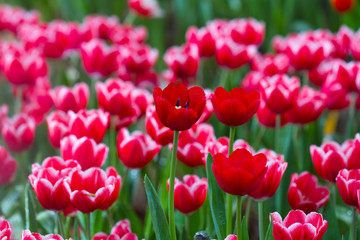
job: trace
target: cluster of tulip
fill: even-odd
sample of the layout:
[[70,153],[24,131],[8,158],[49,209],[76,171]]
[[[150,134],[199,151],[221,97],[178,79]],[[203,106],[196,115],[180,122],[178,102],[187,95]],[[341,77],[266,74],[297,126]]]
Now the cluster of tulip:
[[[360,207],[360,136],[356,113],[360,106],[360,34],[343,25],[336,34],[324,29],[273,37],[272,44],[275,54],[261,54],[259,48],[265,37],[265,23],[253,19],[213,20],[201,28],[189,27],[183,45],[170,47],[162,57],[168,69],[159,74],[155,69],[160,52],[146,44],[147,28],[130,24],[134,14],[144,17],[159,17],[164,14],[155,0],[127,0],[131,12],[122,25],[117,18],[100,15],[87,16],[82,23],[60,21],[40,22],[40,13],[0,4],[0,29],[11,41],[0,41],[0,70],[11,89],[14,100],[0,106],[0,123],[1,141],[10,151],[0,145],[0,187],[11,189],[19,167],[17,182],[24,190],[29,183],[42,209],[56,212],[56,234],[43,235],[32,232],[29,214],[36,214],[36,210],[29,211],[29,194],[25,190],[25,229],[20,239],[63,239],[67,238],[95,240],[135,240],[139,238],[186,239],[195,231],[207,230],[202,234],[227,240],[248,239],[248,224],[252,200],[258,203],[258,239],[322,239],[329,224],[318,211],[333,197],[331,228],[338,230],[336,217],[337,191],[345,204],[353,208],[353,220],[350,236],[355,240],[357,233],[357,211]],[[136,187],[145,185],[148,211],[143,210],[145,227],[132,231],[129,220],[117,216],[116,211],[123,200],[126,205],[121,216],[137,215],[131,207]],[[31,160],[23,154],[35,147],[35,132],[46,122],[49,143],[60,156]],[[318,129],[325,127],[324,143],[318,147],[319,140],[305,144],[307,127],[315,123]],[[344,112],[348,120],[346,129],[340,128],[346,141],[341,145],[333,140],[334,124]],[[0,216],[0,238],[13,239],[11,223]],[[285,128],[291,129],[286,133],[295,137],[285,139],[294,144],[294,156],[289,155],[282,145]],[[191,227],[188,220],[200,211],[208,220]],[[101,224],[105,218],[112,228],[109,236],[102,227],[94,227],[99,220]],[[263,142],[267,128],[273,128],[275,141]],[[58,68],[66,68],[66,82],[56,78]],[[280,214],[286,213],[283,201],[286,194],[291,210],[283,220]],[[263,214],[269,215],[270,223],[266,237]],[[244,73],[248,69],[239,84],[230,76]],[[217,70],[209,79],[205,81],[205,72]],[[225,128],[217,121],[230,128],[229,138],[224,136]],[[326,182],[327,186],[320,186],[315,173]],[[132,217],[132,225],[142,224],[138,217]],[[242,216],[242,205],[246,200],[246,215]],[[246,130],[251,132],[253,141],[247,140]],[[237,199],[236,214],[233,209],[234,195]],[[184,219],[187,223],[175,223],[175,218]],[[176,169],[177,159],[181,164],[181,173]],[[22,182],[21,175],[28,176],[28,183]],[[312,166],[306,164],[308,156],[312,159]],[[286,177],[286,169],[295,173]],[[336,232],[338,238],[348,232]],[[245,140],[234,138],[241,133]],[[10,150],[20,159],[11,157]],[[204,87],[192,86],[200,82]],[[232,222],[236,215],[236,229]],[[79,80],[81,74],[87,82]],[[168,201],[167,207],[161,192]]]

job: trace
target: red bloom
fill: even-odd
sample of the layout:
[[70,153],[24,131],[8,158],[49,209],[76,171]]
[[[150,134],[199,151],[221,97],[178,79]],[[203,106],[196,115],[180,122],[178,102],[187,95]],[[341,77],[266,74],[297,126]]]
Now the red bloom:
[[340,83],[344,89],[348,92],[357,92],[356,81],[357,78],[359,78],[358,75],[360,74],[359,71],[360,66],[358,62],[353,62],[337,61],[333,64],[332,69],[332,74],[336,81]]
[[[261,101],[260,105],[257,112],[257,118],[260,124],[266,127],[273,128],[277,127],[276,126],[276,120],[277,114],[270,110],[264,101]],[[280,126],[282,126],[286,125],[289,121],[287,112],[283,113],[285,114],[281,114]]]
[[103,139],[107,128],[109,124],[109,115],[101,110],[81,110],[77,113],[70,111],[69,114],[69,132],[79,138],[86,136],[94,139],[99,144]]
[[205,94],[203,89],[199,87],[194,87],[187,89],[185,85],[179,82],[171,83],[163,90],[158,87],[154,89],[153,95],[157,113],[159,118],[163,125],[168,126],[171,130],[178,131],[187,130],[196,123],[201,116],[205,107],[206,103],[206,99]]
[[[7,184],[13,181],[16,173],[17,168],[17,164],[16,160],[12,157],[4,147],[0,146],[0,164],[2,167],[1,166],[0,181],[0,186],[6,185]],[[1,235],[0,234],[0,239],[2,239]],[[1,227],[1,223],[0,225]],[[1,232],[1,228],[0,230]]]
[[227,236],[224,240],[237,240],[237,236],[233,234],[231,234]]
[[60,151],[62,156],[65,160],[73,159],[79,163],[83,171],[92,167],[102,167],[105,162],[106,158],[107,158],[109,149],[106,145],[102,143],[98,144],[91,138],[85,137],[78,138],[73,135],[69,135],[71,136],[64,137],[61,141]]
[[241,79],[240,85],[246,92],[257,91],[259,91],[259,82],[263,79],[265,75],[262,73],[254,71],[249,71],[251,72],[248,72],[242,80]]
[[32,186],[40,203],[45,209],[59,211],[63,210],[70,206],[70,189],[68,184],[65,180],[73,170],[80,169],[79,164],[73,160],[64,161],[61,157],[48,157],[43,161],[42,166],[36,163],[32,165],[32,174],[27,177]]
[[323,219],[322,215],[318,213],[314,212],[310,213],[307,216],[302,210],[291,210],[288,214],[283,221],[279,213],[275,212],[271,214],[273,221],[273,236],[275,240],[289,240],[300,239],[317,240],[321,240],[327,229],[328,225],[327,221]]
[[[63,237],[57,234],[48,234],[44,236],[38,233],[31,233],[30,230],[23,230],[21,234],[21,240],[46,240],[50,239],[55,240],[64,240]],[[70,240],[74,240],[71,238],[67,239]]]
[[230,35],[233,40],[238,43],[249,45],[257,45],[257,46],[261,44],[264,38],[265,34],[265,26],[264,22],[260,22],[252,18],[247,18],[249,19],[236,19],[232,20],[228,23],[228,27],[230,32]]
[[70,188],[71,192],[70,199],[72,205],[80,211],[84,213],[89,213],[93,211],[98,209],[105,210],[111,206],[116,200],[120,190],[121,178],[113,167],[108,167],[106,172],[99,168],[90,168],[85,171],[77,170],[71,173],[67,181],[68,181]]
[[5,218],[1,216],[0,219],[0,239],[9,240],[11,239],[12,230],[13,230],[11,225],[9,221],[5,220]]
[[179,136],[178,146],[177,157],[181,162],[190,167],[195,167],[203,165],[203,160],[205,147],[207,142],[214,141],[215,137],[214,130],[212,126],[208,124],[201,124],[199,125],[195,125],[188,130],[181,132]]
[[304,172],[299,175],[296,173],[292,174],[289,188],[288,193],[288,201],[290,206],[294,209],[299,209],[303,211],[308,214],[308,213],[319,210],[323,206],[327,203],[330,195],[330,191],[325,187],[318,185],[318,181],[316,176],[312,175],[308,172]]
[[174,135],[173,131],[168,128],[161,123],[156,112],[155,106],[152,105],[147,108],[146,112],[145,125],[146,130],[149,136],[155,141],[163,146],[165,146],[171,143],[173,139],[173,135]]
[[0,8],[0,30],[6,29],[14,33],[16,33],[19,26],[23,24],[38,24],[40,21],[40,16],[39,12],[34,10],[30,11],[26,11],[25,9],[18,7],[13,7],[9,5],[1,5]]
[[141,16],[147,18],[153,18],[160,17],[163,15],[163,11],[160,8],[157,1],[155,0],[128,0],[128,6],[131,10],[132,11]]
[[343,87],[340,82],[336,80],[335,75],[333,75],[329,74],[321,88],[321,92],[326,94],[327,96],[327,100],[326,104],[328,109],[333,110],[341,110],[348,107],[350,104],[350,98],[348,92]]
[[333,70],[333,65],[337,62],[342,60],[336,59],[327,59],[323,61],[316,67],[311,70],[309,70],[308,75],[309,81],[315,85],[321,87],[324,83],[329,75],[331,74]]
[[164,60],[166,64],[174,73],[178,78],[183,78],[194,77],[197,73],[199,62],[200,61],[198,47],[194,44],[188,44],[190,45],[185,45],[178,47],[172,47],[167,50],[164,56]]
[[198,29],[196,27],[192,26],[190,27],[189,27],[186,33],[186,39],[187,43],[192,44],[196,44],[198,47],[200,56],[203,57],[210,57],[215,54],[215,40],[207,27],[205,27]]
[[120,160],[126,167],[131,168],[141,168],[147,165],[161,149],[160,145],[155,142],[147,135],[139,131],[132,132],[131,135],[126,128],[122,128],[119,133],[117,137],[117,150]]
[[271,77],[266,77],[261,81],[259,83],[259,87],[261,94],[262,99],[264,100],[266,104],[274,113],[279,114],[283,113],[292,107],[297,97],[298,92],[300,87],[300,80],[296,77],[290,77],[286,75],[275,75]]
[[267,169],[266,165],[267,161],[266,156],[262,153],[252,155],[248,150],[244,149],[236,149],[228,158],[223,154],[219,153],[214,156],[214,161],[212,165],[212,169],[214,173],[216,179],[220,187],[226,192],[233,195],[239,195],[241,196],[246,195],[254,191],[261,183],[266,173]]
[[341,197],[344,203],[352,207],[357,208],[358,208],[358,204],[357,191],[360,190],[360,169],[356,169],[350,170],[344,169],[342,170],[341,170],[336,178],[336,184]]
[[[346,26],[347,25],[342,25],[338,31],[338,32],[333,35],[332,42],[334,46],[334,51],[333,56],[337,58],[340,58],[345,59],[349,53],[350,51],[350,47],[354,41],[353,40],[354,34],[353,30]],[[359,58],[354,58],[357,59]]]
[[92,240],[138,240],[138,239],[135,233],[134,235],[131,230],[130,223],[128,219],[123,219],[125,220],[118,221],[112,229],[110,235],[105,234],[107,233],[100,232],[95,234]]
[[[189,214],[197,210],[202,206],[205,201],[207,193],[208,184],[206,178],[201,179],[195,175],[185,175],[182,182],[175,177],[174,198],[174,205],[176,209],[185,214]],[[169,179],[167,182],[167,188],[169,192]]]
[[20,153],[30,148],[34,140],[35,134],[35,122],[32,118],[25,114],[19,114],[10,119],[6,119],[3,124],[2,131],[2,136],[5,142],[10,149],[10,150],[15,152]]
[[50,143],[56,148],[60,148],[60,140],[64,137],[68,135],[69,135],[69,131],[68,126],[69,118],[68,114],[62,111],[55,111],[48,115],[46,119],[48,130],[48,134]]
[[235,88],[228,92],[222,87],[217,87],[214,92],[211,98],[211,101],[213,105],[215,115],[216,115],[219,121],[226,125],[231,126],[239,126],[249,121],[256,112],[258,108],[260,101],[260,97],[259,93],[255,91],[248,93],[242,88]]
[[351,10],[354,6],[356,1],[354,0],[330,0],[330,2],[335,11],[339,12],[340,13],[344,13]]
[[257,54],[252,60],[251,65],[251,69],[254,71],[260,72],[264,74],[264,75],[271,76],[278,74],[286,74],[290,66],[289,59],[285,54],[272,55],[270,54],[263,55]]
[[111,35],[111,33],[115,27],[119,25],[119,21],[117,17],[115,16],[110,16],[110,17],[103,15],[89,15],[84,18],[83,23],[83,24],[85,28],[90,30],[93,39],[94,38],[100,38],[105,40],[109,40]]
[[69,88],[64,86],[59,86],[53,89],[50,93],[54,103],[56,109],[66,112],[70,110],[77,112],[82,109],[85,109],[88,102],[89,96],[89,88],[87,84],[85,83],[77,83],[73,88]]
[[263,153],[267,156],[267,161],[266,165],[267,167],[267,171],[263,179],[259,185],[254,192],[249,193],[249,196],[257,200],[264,200],[270,198],[274,195],[278,188],[283,175],[287,167],[288,163],[284,161],[284,156],[276,154],[273,150],[264,149],[259,151],[259,153]]

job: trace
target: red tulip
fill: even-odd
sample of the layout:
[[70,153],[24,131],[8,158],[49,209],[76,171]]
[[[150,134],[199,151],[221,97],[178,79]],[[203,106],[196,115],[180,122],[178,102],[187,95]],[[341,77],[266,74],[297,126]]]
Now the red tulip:
[[248,19],[236,19],[232,20],[228,23],[228,27],[230,32],[230,35],[233,40],[238,43],[249,45],[260,45],[262,42],[264,38],[265,34],[265,26],[264,22],[260,22],[254,19],[250,18]]
[[[38,233],[33,233],[29,231],[31,230],[23,230],[21,234],[21,240],[46,240],[50,239],[55,240],[64,240],[63,237],[57,234],[48,234],[44,236]],[[67,239],[70,240],[74,240],[71,238]]]
[[143,133],[139,131],[132,132],[131,135],[126,128],[122,128],[119,132],[117,139],[117,149],[120,160],[126,167],[131,168],[142,168],[148,164],[154,158],[156,154],[160,151],[161,147],[148,136]]
[[69,88],[64,86],[59,86],[53,89],[50,93],[54,103],[56,109],[66,112],[70,110],[76,112],[77,112],[82,109],[85,109],[88,102],[89,96],[89,88],[87,84],[85,83],[77,83],[73,88]]
[[103,41],[96,39],[92,39],[91,41],[81,44],[80,48],[80,52],[82,61],[84,68],[88,74],[94,75],[102,77],[105,77],[111,74],[117,70],[118,66],[117,58],[119,54],[118,50],[113,47],[108,47]]
[[354,31],[345,25],[342,25],[338,31],[339,32],[335,33],[332,39],[332,42],[334,46],[334,50],[333,57],[345,59],[349,54],[351,49],[351,45],[355,45],[352,40],[354,36]]
[[336,184],[341,197],[344,203],[352,207],[357,208],[358,208],[358,204],[357,191],[360,190],[360,169],[356,169],[350,170],[344,169],[339,171],[339,173],[336,178]]
[[188,44],[190,45],[185,45],[178,47],[172,47],[167,50],[164,56],[164,60],[166,64],[174,73],[178,78],[182,78],[195,77],[197,72],[200,59],[199,56],[199,52],[198,47],[194,44]]
[[[24,93],[24,97],[25,99],[22,103],[21,108],[21,112],[26,114],[33,118],[34,119],[36,124],[38,125],[42,123],[44,119],[44,118],[51,109],[53,105],[53,102],[49,93],[48,90],[44,89],[37,89],[39,90],[33,92],[29,89],[25,89]],[[27,94],[26,90],[29,90],[32,94]],[[37,88],[36,85],[33,87]],[[29,95],[29,97],[25,96]]]
[[55,111],[48,115],[46,119],[48,130],[48,134],[50,143],[56,148],[60,148],[60,140],[64,137],[68,135],[69,135],[69,131],[68,126],[69,118],[68,114],[62,111]]
[[239,126],[249,121],[256,112],[258,108],[260,101],[260,97],[259,93],[255,91],[248,93],[242,88],[235,88],[228,92],[222,87],[217,87],[214,92],[211,98],[215,114],[219,121],[224,124],[230,126]]
[[179,136],[178,146],[177,157],[181,162],[190,167],[195,167],[203,165],[204,152],[207,142],[214,141],[215,137],[214,130],[212,126],[208,124],[199,124],[194,126],[188,130],[181,132]]
[[321,87],[325,82],[328,76],[332,73],[333,69],[333,65],[339,61],[341,61],[338,59],[329,59],[322,61],[317,67],[310,70],[309,69],[308,77],[310,82],[317,86]]
[[98,144],[102,141],[109,123],[109,115],[101,110],[81,110],[77,113],[70,111],[69,114],[69,132],[79,138],[86,136],[94,139]]
[[279,155],[273,151],[267,149],[263,149],[258,152],[265,154],[267,158],[266,167],[267,165],[267,171],[259,186],[253,192],[249,193],[249,196],[257,200],[264,200],[270,198],[274,195],[278,188],[280,184],[280,182],[287,167],[288,163],[284,161],[284,155]]
[[262,153],[252,155],[248,150],[244,149],[236,149],[228,158],[223,154],[219,153],[214,156],[214,161],[212,165],[212,169],[214,173],[216,179],[220,187],[227,193],[234,195],[239,195],[241,196],[246,195],[254,191],[261,183],[266,173],[267,169],[266,163],[267,161],[266,156]]
[[330,0],[330,2],[334,10],[340,13],[344,13],[351,10],[354,6],[356,2],[355,0]]
[[115,16],[110,16],[110,17],[103,15],[89,15],[84,18],[83,23],[85,29],[89,29],[93,38],[100,38],[106,40],[110,40],[110,37],[112,32],[115,27],[119,25],[119,21],[117,17]]
[[[1,170],[2,169],[0,176],[0,186],[6,185],[7,184],[13,181],[16,173],[17,168],[17,164],[16,160],[12,157],[4,147],[0,146],[0,165],[2,166]],[[2,239],[1,235],[0,234],[0,239]],[[1,223],[0,225],[1,227]]]
[[44,58],[38,51],[34,50],[29,51],[19,50],[9,50],[3,53],[1,67],[4,74],[10,83],[14,85],[34,85],[37,78],[47,76],[48,71],[48,67]]
[[[185,214],[189,214],[197,210],[202,206],[205,201],[207,193],[208,184],[206,178],[201,179],[195,175],[185,175],[182,182],[176,178],[175,179],[174,201],[174,205],[176,209]],[[169,190],[169,181],[168,179],[167,184],[168,192]]]
[[308,214],[308,213],[319,210],[323,206],[327,203],[330,195],[330,191],[325,187],[318,185],[318,181],[316,176],[312,175],[308,172],[304,172],[299,175],[296,173],[292,174],[289,188],[288,193],[288,201],[290,206],[294,209],[299,209],[303,211]]
[[112,229],[110,235],[105,234],[107,233],[100,232],[95,234],[92,240],[136,240],[138,239],[136,235],[132,233],[129,220],[127,219],[123,219],[125,220],[118,221]]
[[1,215],[0,220],[0,239],[9,240],[11,239],[12,231],[13,230],[11,225],[10,222],[3,217]]
[[358,31],[354,33],[350,36],[349,49],[349,51],[354,59],[358,61],[360,60],[360,48],[356,43],[360,38],[360,32]]
[[321,88],[321,92],[325,93],[327,96],[327,102],[326,104],[328,109],[333,110],[341,110],[348,107],[350,104],[350,98],[348,93],[342,86],[340,82],[336,80],[335,75],[333,75],[329,74]]
[[163,90],[158,87],[154,89],[153,95],[157,114],[162,124],[168,127],[172,130],[177,131],[187,130],[196,123],[201,116],[205,107],[206,103],[206,97],[203,89],[199,87],[194,87],[187,89],[185,85],[179,82],[171,83]]
[[278,74],[286,74],[290,66],[289,59],[285,54],[281,54],[275,55],[267,54],[267,55],[260,56],[262,55],[256,55],[252,60],[251,65],[251,69],[254,71],[260,72],[264,74],[264,75],[271,76]]
[[144,43],[146,41],[147,35],[147,28],[143,26],[135,27],[133,25],[125,24],[123,25],[116,25],[112,30],[110,34],[110,41],[115,44],[121,45],[126,44],[132,42],[140,43]]
[[39,12],[34,10],[30,11],[26,11],[25,9],[18,7],[13,7],[9,5],[1,5],[0,8],[0,30],[6,29],[14,33],[16,33],[17,32],[17,28],[22,24],[38,24],[40,21],[40,16]]
[[73,159],[79,163],[82,170],[86,170],[92,167],[102,167],[105,162],[107,158],[109,149],[106,145],[101,143],[97,144],[93,139],[86,137],[77,138],[76,136],[72,135],[65,137],[61,140],[60,149],[61,154],[65,161],[66,160]]
[[196,27],[192,26],[190,27],[189,27],[186,33],[186,40],[188,44],[195,44],[198,46],[200,57],[210,57],[214,55],[215,53],[215,40],[207,27],[205,27],[198,29]]
[[73,170],[80,169],[79,164],[73,160],[69,160],[65,161],[59,157],[47,157],[40,166],[38,163],[32,164],[32,174],[28,178],[37,197],[40,203],[45,209],[59,211],[66,209],[70,204],[70,191],[68,183],[67,184],[66,179]]
[[253,71],[250,71],[245,75],[244,79],[241,80],[240,85],[246,92],[259,91],[259,82],[266,76],[262,73]]
[[[277,114],[270,110],[269,108],[264,101],[261,101],[257,113],[257,118],[260,124],[266,127],[273,128],[277,127],[276,126],[276,120]],[[287,112],[283,113],[285,114],[281,114],[280,126],[282,126],[286,125],[289,121]]]
[[231,234],[227,236],[224,240],[237,240],[237,236],[233,234]]
[[135,43],[131,43],[120,47],[120,61],[122,65],[124,65],[128,72],[137,74],[147,72],[153,67],[156,62],[158,58],[158,54],[159,54],[157,49],[152,49],[149,45]]
[[259,87],[261,94],[262,99],[264,100],[268,108],[272,111],[277,114],[281,114],[291,108],[295,101],[300,87],[300,80],[296,77],[290,77],[286,75],[275,75],[271,77],[266,77],[261,81],[259,83]]
[[5,142],[10,149],[10,150],[15,152],[20,153],[30,148],[33,143],[35,135],[35,122],[32,118],[25,114],[19,114],[10,119],[6,119],[3,124],[2,131],[2,136]]
[[69,184],[71,193],[70,197],[71,203],[75,208],[84,213],[89,213],[93,211],[98,209],[105,210],[111,206],[116,200],[120,190],[121,178],[113,167],[108,167],[106,172],[99,168],[91,168],[84,171],[78,170],[72,172],[67,180]]
[[318,119],[324,110],[326,106],[326,95],[311,88],[307,86],[303,86],[305,87],[301,88],[299,94],[295,103],[289,111],[288,113],[290,122],[297,124],[305,124],[309,123]]
[[145,115],[146,114],[146,110],[149,105],[153,104],[153,98],[151,94],[146,90],[141,88],[136,87],[132,92],[131,90],[131,99],[133,103],[134,106],[135,104],[140,111],[140,113],[139,118]]
[[251,45],[245,45],[234,42],[230,37],[223,37],[216,40],[215,51],[216,62],[220,66],[226,67],[230,69],[236,69],[250,62],[255,55],[257,51],[255,46]]
[[160,17],[163,15],[163,11],[160,8],[157,1],[155,0],[128,0],[128,6],[130,9],[130,10],[139,15],[146,18],[153,18]]
[[347,92],[357,92],[356,81],[359,75],[359,70],[360,66],[358,62],[354,62],[336,61],[332,67],[332,72],[333,76],[342,86]]
[[275,240],[291,240],[300,239],[317,240],[321,240],[327,229],[328,225],[327,221],[323,219],[322,215],[316,212],[312,212],[307,215],[301,210],[291,210],[288,214],[283,221],[279,213],[275,212],[271,214],[273,221],[273,236]]
[[152,105],[147,108],[146,112],[145,125],[146,130],[149,136],[155,141],[163,146],[165,146],[171,143],[172,142],[174,133],[167,127],[163,125],[160,121],[156,112],[155,106]]
[[197,123],[198,124],[204,123],[204,122],[208,121],[211,117],[213,113],[213,106],[210,99],[213,93],[210,89],[206,89],[204,90],[206,97],[206,104],[203,112]]

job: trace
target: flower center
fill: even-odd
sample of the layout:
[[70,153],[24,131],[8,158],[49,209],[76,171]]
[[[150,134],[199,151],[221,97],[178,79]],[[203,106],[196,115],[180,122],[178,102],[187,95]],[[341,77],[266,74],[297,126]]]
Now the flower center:
[[[175,108],[177,109],[181,109],[183,107],[181,106],[180,105],[180,98],[177,99],[179,100],[177,100]],[[185,105],[185,107],[183,108],[188,109],[189,103],[190,102],[186,102]]]

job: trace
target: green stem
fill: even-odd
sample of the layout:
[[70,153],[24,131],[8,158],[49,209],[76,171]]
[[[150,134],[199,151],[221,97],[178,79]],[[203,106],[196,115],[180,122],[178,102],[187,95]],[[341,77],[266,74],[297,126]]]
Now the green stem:
[[347,127],[346,132],[346,138],[348,139],[353,137],[354,124],[354,120],[356,111],[356,96],[352,94],[351,95],[349,111],[349,115]]
[[23,97],[23,88],[24,87],[20,86],[18,87],[17,88],[17,92],[15,102],[14,108],[14,112],[15,114],[17,113],[21,113],[22,95]]
[[264,240],[264,234],[263,217],[263,203],[264,202],[260,201],[258,203],[258,218],[259,234],[259,240]]
[[241,198],[243,198],[239,195],[238,197],[237,195],[237,238],[238,240],[242,240],[242,231],[241,233],[242,225],[241,221],[242,217],[242,203]]
[[127,15],[124,19],[123,23],[125,24],[129,24],[129,25],[133,24],[133,23],[135,20],[137,16],[131,11],[129,11]]
[[226,89],[227,89],[228,81],[230,71],[226,68],[222,68],[224,69],[221,69],[221,73],[220,78],[219,86],[221,86]]
[[356,227],[357,223],[357,213],[358,215],[356,208],[353,208],[352,210],[353,218],[351,232],[352,240],[356,240],[357,231]]
[[113,226],[114,226],[114,220],[112,214],[110,210],[110,208],[109,208],[106,210],[110,225]]
[[252,199],[250,198],[248,198],[246,207],[245,216],[247,227],[249,224],[250,213],[251,211]]
[[87,216],[87,239],[90,240],[91,240],[91,213],[88,213]]
[[116,131],[115,116],[111,116],[110,121],[109,137],[110,143],[110,164],[111,166],[116,168],[118,170],[116,171],[120,170],[115,167],[119,164],[117,164],[116,153],[117,155],[116,144]]
[[[227,204],[226,221],[227,225],[226,226],[226,231],[227,235],[231,234],[232,232],[232,211],[233,197],[231,194],[227,194]],[[233,152],[233,145],[235,137],[236,128],[234,127],[230,127],[229,139],[228,156]]]
[[173,146],[173,148],[171,158],[170,176],[169,191],[168,205],[169,209],[169,218],[170,232],[171,238],[172,240],[176,240],[175,218],[174,213],[174,186],[176,169],[176,165],[177,151],[179,135],[179,131],[174,131]]
[[64,229],[62,220],[61,219],[61,213],[60,211],[56,213],[58,226],[59,228],[59,232],[61,236],[65,239],[66,238]]
[[280,138],[281,122],[281,116],[282,115],[278,114],[276,116],[275,134],[275,151],[276,153],[280,153]]

